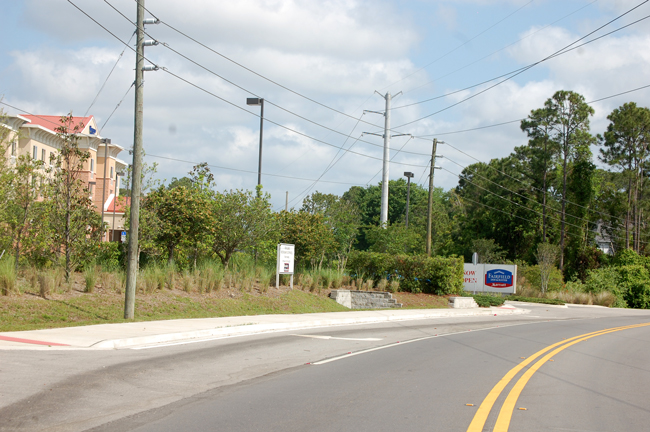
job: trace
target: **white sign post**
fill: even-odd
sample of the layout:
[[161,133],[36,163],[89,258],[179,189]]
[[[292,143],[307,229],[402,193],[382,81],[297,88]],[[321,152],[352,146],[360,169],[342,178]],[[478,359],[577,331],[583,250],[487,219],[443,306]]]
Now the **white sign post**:
[[295,245],[291,244],[277,244],[277,257],[276,280],[276,288],[280,287],[279,286],[279,279],[281,274],[290,274],[290,286],[292,290],[293,288],[294,260],[295,252]]

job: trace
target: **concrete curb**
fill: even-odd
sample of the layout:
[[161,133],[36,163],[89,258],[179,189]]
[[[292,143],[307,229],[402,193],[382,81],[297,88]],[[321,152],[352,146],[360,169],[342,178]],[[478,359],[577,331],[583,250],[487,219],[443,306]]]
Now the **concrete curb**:
[[126,338],[101,340],[91,345],[89,349],[117,349],[177,342],[183,341],[232,337],[284,331],[337,326],[371,324],[398,321],[406,321],[436,318],[455,317],[507,315],[517,315],[530,313],[530,310],[515,308],[504,309],[497,307],[491,307],[487,309],[476,309],[434,310],[420,314],[377,316],[336,319],[325,319],[310,321],[298,321],[281,323],[240,325],[184,332],[160,334]]

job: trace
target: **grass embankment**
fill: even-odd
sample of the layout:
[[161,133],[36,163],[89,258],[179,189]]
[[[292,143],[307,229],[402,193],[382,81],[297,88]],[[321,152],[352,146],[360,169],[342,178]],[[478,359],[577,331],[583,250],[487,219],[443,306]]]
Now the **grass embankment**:
[[[293,314],[350,311],[328,297],[330,290],[315,290],[311,292],[298,286],[293,290],[284,286],[278,289],[270,287],[263,290],[252,288],[246,291],[236,288],[224,288],[208,293],[188,292],[180,287],[172,289],[159,289],[146,293],[139,291],[136,296],[135,321],[140,321],[276,314]],[[46,299],[39,295],[39,291],[28,288],[24,282],[24,291],[18,295],[0,296],[0,331],[16,331],[123,322],[124,294],[118,289],[104,289],[99,285],[90,292],[85,287],[83,275],[77,273],[75,282],[66,289],[53,289]],[[448,298],[441,296],[398,292],[393,294],[405,309],[448,308]]]
[[[272,297],[245,293],[232,293],[237,298],[220,298],[205,296],[200,297],[188,295],[179,290],[168,290],[136,297],[135,321],[139,321],[255,315],[266,314],[289,314],[344,311],[348,309],[327,298],[298,290],[287,290]],[[13,331],[124,322],[123,315],[124,296],[116,293],[104,292],[95,292],[66,297],[58,296],[46,299],[30,294],[0,298],[0,331]]]

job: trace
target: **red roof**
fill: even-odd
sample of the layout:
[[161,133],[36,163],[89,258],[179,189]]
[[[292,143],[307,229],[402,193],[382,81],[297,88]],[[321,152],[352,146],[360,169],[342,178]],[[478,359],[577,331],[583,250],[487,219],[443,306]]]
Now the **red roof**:
[[117,213],[124,213],[126,208],[130,205],[131,198],[129,197],[118,196],[117,199],[112,199],[105,213],[111,213],[114,211]]
[[[20,116],[30,120],[30,124],[34,125],[38,125],[43,127],[56,133],[56,128],[62,126],[61,120],[61,116],[43,115],[22,115]],[[73,117],[73,121],[72,128],[76,125],[81,124],[81,131],[85,128],[93,117],[94,116],[82,117]]]

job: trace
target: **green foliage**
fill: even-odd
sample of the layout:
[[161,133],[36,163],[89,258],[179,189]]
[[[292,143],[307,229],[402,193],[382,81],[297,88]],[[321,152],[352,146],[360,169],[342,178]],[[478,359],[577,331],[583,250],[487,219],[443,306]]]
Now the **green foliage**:
[[320,268],[325,259],[327,253],[332,252],[336,246],[334,234],[325,223],[325,217],[320,214],[311,214],[303,211],[297,212],[288,212],[284,211],[279,214],[281,227],[281,239],[282,243],[294,244],[296,253],[296,266],[302,269],[306,269],[310,266]]
[[637,265],[642,266],[649,262],[647,258],[641,256],[631,249],[622,249],[615,255],[613,261],[613,265],[618,266],[622,266]]
[[101,266],[105,270],[110,271],[114,271],[119,269],[123,260],[123,253],[120,248],[120,244],[117,242],[102,242],[99,246],[96,256],[96,263]]
[[537,303],[555,305],[563,305],[566,303],[559,299],[546,298],[530,297],[526,297],[514,295],[507,296],[507,300],[514,301],[526,302],[531,303]]
[[370,246],[369,251],[390,254],[407,254],[407,255],[423,253],[425,248],[424,240],[416,231],[410,228],[408,229],[403,225],[399,224],[389,226],[385,228],[372,226],[366,230],[366,240]]
[[504,297],[485,294],[480,294],[472,295],[464,294],[465,297],[469,296],[474,298],[479,307],[483,307],[498,306],[502,305],[505,301]]
[[500,264],[505,264],[505,251],[503,251],[499,245],[497,245],[493,239],[477,239],[472,241],[471,245],[472,251],[478,253],[479,263]]
[[[539,265],[524,265],[517,268],[518,284],[521,288],[530,287],[541,292],[542,286],[541,273]],[[555,267],[552,267],[548,276],[548,282],[547,291],[558,291],[563,289],[564,285],[563,277],[561,271]]]
[[17,275],[15,269],[14,261],[13,257],[9,256],[4,256],[0,261],[0,293],[5,296],[17,291]]
[[464,271],[462,259],[457,257],[433,257],[383,254],[371,252],[353,252],[348,262],[348,269],[351,274],[372,278],[375,282],[386,278],[399,280],[400,290],[417,293],[422,292],[440,295],[451,294],[459,294],[463,292],[463,275]]

